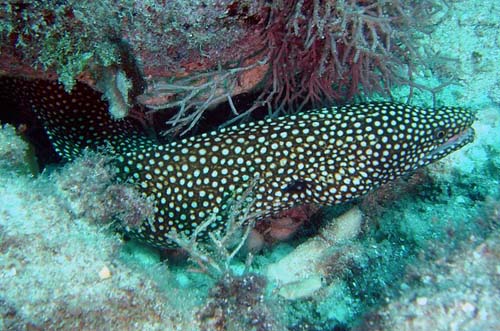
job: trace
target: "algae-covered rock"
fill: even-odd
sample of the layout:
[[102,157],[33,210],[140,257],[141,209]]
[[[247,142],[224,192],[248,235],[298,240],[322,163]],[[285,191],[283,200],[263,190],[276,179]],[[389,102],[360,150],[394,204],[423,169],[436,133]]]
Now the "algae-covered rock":
[[296,299],[309,296],[323,287],[324,283],[323,279],[327,276],[329,269],[329,263],[334,255],[338,254],[338,249],[341,249],[343,244],[356,237],[359,232],[363,216],[358,207],[354,207],[339,217],[334,219],[323,229],[319,235],[308,240],[277,262],[269,265],[266,270],[266,276],[280,287],[279,294],[286,299]]
[[30,145],[18,135],[14,127],[10,125],[0,126],[0,171],[11,172],[21,175],[30,175],[36,173],[37,170],[36,161],[32,152]]

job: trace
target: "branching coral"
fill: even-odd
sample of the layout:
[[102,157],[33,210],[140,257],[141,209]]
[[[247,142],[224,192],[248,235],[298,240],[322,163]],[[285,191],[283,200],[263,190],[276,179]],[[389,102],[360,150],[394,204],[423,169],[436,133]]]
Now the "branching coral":
[[[181,248],[188,252],[192,261],[198,266],[199,271],[217,279],[225,275],[231,274],[230,266],[235,256],[239,253],[248,237],[258,215],[249,214],[254,203],[253,192],[256,183],[255,179],[243,192],[240,196],[232,198],[229,202],[230,206],[224,231],[209,231],[210,227],[216,220],[216,215],[212,215],[204,222],[197,227],[192,235],[188,238],[184,235],[171,231],[168,238],[175,243]],[[209,237],[209,243],[200,243],[198,239],[205,234]],[[248,255],[246,262],[248,266],[251,262],[252,256]]]
[[[8,2],[0,7],[0,38],[12,67],[21,60],[56,72],[59,80],[69,91],[78,77],[102,89],[115,116],[126,116],[129,108],[138,103],[152,110],[174,107],[179,109],[168,123],[174,132],[185,132],[194,127],[209,108],[221,102],[228,102],[236,119],[244,117],[260,106],[267,106],[270,114],[299,111],[304,105],[330,103],[379,92],[389,94],[392,87],[397,84],[423,88],[414,82],[413,75],[428,56],[419,51],[418,34],[428,32],[443,11],[445,0],[315,0],[231,1],[227,0],[193,1],[114,1],[85,2],[70,0],[64,2],[43,1],[26,4]],[[262,92],[249,109],[243,111],[232,105],[232,96],[252,89]],[[134,86],[119,90],[116,81],[129,82]],[[142,76],[140,85],[130,72],[135,71]],[[133,62],[137,65],[136,71],[127,69]],[[109,73],[117,75],[124,73],[125,77],[108,77]],[[149,84],[144,94],[143,83]]]
[[270,6],[264,34],[272,69],[271,78],[268,82],[267,89],[276,108],[281,109],[292,107],[299,109],[307,103],[320,103],[327,101],[350,99],[361,92],[367,95],[377,92],[390,93],[390,89],[393,84],[405,84],[413,86],[412,77],[415,66],[421,64],[415,34],[429,27],[434,16],[442,7],[435,0],[413,1],[389,0],[385,1],[375,0],[286,0],[273,2]]
[[178,112],[167,122],[173,127],[168,133],[177,131],[180,128],[187,127],[183,133],[190,131],[203,115],[211,106],[227,101],[234,115],[240,115],[238,111],[235,107],[232,100],[232,95],[236,94],[238,82],[244,74],[256,69],[264,65],[267,60],[263,60],[249,65],[231,68],[226,68],[211,72],[201,73],[178,79],[164,79],[150,84],[145,94],[139,96],[138,100],[154,111],[172,107],[178,107]]
[[216,284],[210,291],[205,304],[197,314],[200,330],[256,330],[263,331],[282,330],[279,326],[279,320],[265,296],[266,281],[264,277],[247,272],[252,259],[251,253],[247,256],[246,267],[243,273],[239,275],[234,272],[231,265],[235,257],[240,251],[248,237],[254,224],[253,220],[256,216],[249,213],[254,200],[252,194],[255,183],[252,183],[241,195],[232,199],[225,232],[209,232],[210,243],[203,245],[195,240],[215,222],[215,217],[210,218],[204,223],[197,227],[190,239],[176,233],[170,233],[169,238],[189,253],[191,260],[195,262],[200,271],[216,279]]
[[[255,49],[254,65],[238,66],[244,60],[237,56],[232,64],[223,63],[217,71],[203,73],[179,80],[162,89],[161,84],[152,85],[151,93],[170,98],[159,103],[157,108],[180,106],[180,110],[170,123],[176,131],[181,127],[192,128],[210,106],[227,99],[237,118],[244,117],[260,106],[267,106],[270,114],[297,112],[306,105],[321,105],[326,103],[341,102],[360,96],[368,96],[378,93],[389,95],[394,85],[406,85],[410,87],[410,98],[414,87],[427,88],[414,82],[414,74],[429,56],[419,51],[418,34],[429,32],[445,5],[439,0],[409,1],[393,0],[276,0],[256,2],[251,5],[244,1],[235,1],[227,13],[244,21],[253,21],[252,29],[247,33],[260,35],[260,40]],[[250,108],[240,114],[231,103],[231,96],[236,92],[235,85],[250,68],[259,67],[268,71],[259,85],[254,84],[262,93]]]

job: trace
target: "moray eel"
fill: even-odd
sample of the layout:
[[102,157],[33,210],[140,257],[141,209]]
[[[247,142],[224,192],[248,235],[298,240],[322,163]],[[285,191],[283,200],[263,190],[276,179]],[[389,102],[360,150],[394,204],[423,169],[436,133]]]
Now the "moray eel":
[[25,89],[20,93],[42,120],[57,152],[69,161],[78,156],[83,148],[107,144],[116,155],[121,178],[133,182],[143,195],[154,199],[155,216],[153,221],[146,221],[133,233],[155,247],[170,247],[174,245],[165,237],[171,229],[190,237],[194,229],[210,217],[214,219],[207,231],[200,233],[201,238],[206,237],[208,231],[224,228],[231,199],[239,197],[252,182],[254,202],[250,213],[264,218],[301,204],[333,205],[350,201],[383,184],[442,158],[474,140],[474,131],[471,127],[475,117],[471,111],[455,107],[432,109],[387,102],[375,102],[317,109],[278,118],[259,121],[221,129],[167,144],[160,144],[146,137],[138,124],[131,119],[113,121],[108,114],[106,103],[100,100],[99,93],[80,83],[70,95],[57,83],[44,81],[21,82]]

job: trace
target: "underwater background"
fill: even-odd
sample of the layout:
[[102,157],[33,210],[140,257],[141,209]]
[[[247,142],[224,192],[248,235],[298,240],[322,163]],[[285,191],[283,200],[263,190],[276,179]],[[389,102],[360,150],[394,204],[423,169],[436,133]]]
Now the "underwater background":
[[[248,258],[245,248],[233,257],[224,250],[187,247],[192,256],[166,257],[158,250],[125,238],[115,231],[109,219],[130,214],[143,207],[139,204],[125,206],[109,205],[113,176],[105,157],[91,152],[69,163],[56,163],[52,157],[44,161],[42,172],[33,152],[43,142],[30,140],[21,126],[23,114],[14,116],[5,95],[20,92],[2,90],[0,145],[0,330],[288,330],[292,331],[347,330],[500,330],[500,322],[500,106],[500,3],[494,0],[441,1],[442,10],[430,29],[419,31],[418,52],[438,54],[434,61],[415,70],[414,87],[392,78],[389,85],[392,100],[404,102],[412,92],[411,104],[422,106],[460,106],[476,111],[474,142],[409,176],[392,182],[354,203],[321,209],[287,240],[275,240]],[[82,36],[93,41],[92,52],[63,42],[75,37],[67,32],[52,45],[49,39],[41,40],[42,50],[22,58],[34,66],[28,70],[14,60],[19,53],[35,48],[32,36],[10,48],[10,40],[23,19],[40,37],[58,17],[78,18],[78,12],[68,12],[69,2],[40,1],[44,24],[25,13],[40,8],[15,1],[2,6],[0,34],[2,38],[2,76],[39,78],[37,70],[56,76],[69,92],[77,83],[97,80],[85,73],[86,66],[105,67],[94,86],[116,85],[117,94],[123,93],[119,77],[125,73],[132,82],[133,73],[112,65],[113,52],[122,51],[96,35]],[[200,1],[173,1],[186,18],[183,27],[189,26],[194,35],[215,44],[230,48],[234,34],[248,31],[217,30],[217,21],[203,21],[204,12],[189,9],[210,6]],[[160,9],[162,1],[137,1],[147,13],[164,14],[166,37],[153,30],[157,23],[143,24],[146,30],[127,37],[138,45],[152,47],[144,39],[164,38],[157,50],[148,49],[152,54],[188,41],[175,33],[178,23]],[[172,71],[181,57],[189,57],[193,48],[211,61],[217,50],[194,44],[165,61],[147,53],[140,61],[152,64],[142,75],[163,75],[161,70]],[[389,78],[381,75],[380,87],[368,92],[366,84],[352,95],[324,92],[333,102],[342,97],[375,100],[390,100],[383,90]],[[226,15],[253,25],[252,2],[223,2]],[[172,106],[190,108],[184,103],[173,104],[166,96],[171,92],[166,82],[161,88],[142,94],[144,106],[159,101],[157,108]],[[114,117],[127,116],[127,101],[113,99],[112,90],[100,87]],[[168,122],[173,126],[183,124],[179,132],[190,126],[184,115]],[[104,29],[104,13],[95,12],[94,29]],[[281,108],[298,104],[293,97],[274,106]],[[180,97],[191,107],[203,107],[204,103]],[[214,111],[207,106],[203,117],[210,119]],[[297,88],[301,80],[282,88]],[[197,24],[206,24],[210,29],[198,29]],[[243,87],[230,93],[249,92]],[[310,4],[335,3],[312,0]],[[317,101],[312,96],[305,107]],[[230,70],[224,76],[231,81]],[[183,84],[197,83],[184,79]],[[302,100],[311,94],[297,96]]]

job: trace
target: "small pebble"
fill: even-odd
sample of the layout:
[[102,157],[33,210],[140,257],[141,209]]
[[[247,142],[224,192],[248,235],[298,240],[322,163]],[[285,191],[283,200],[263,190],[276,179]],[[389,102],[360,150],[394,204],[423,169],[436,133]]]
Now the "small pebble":
[[418,297],[416,300],[417,304],[421,306],[423,306],[427,304],[428,300],[428,298],[424,297]]
[[99,276],[101,280],[103,280],[107,279],[111,277],[111,273],[109,268],[106,266],[104,266],[99,272]]
[[473,313],[475,310],[476,309],[475,306],[468,302],[464,302],[466,303],[462,304],[462,310],[466,313]]

